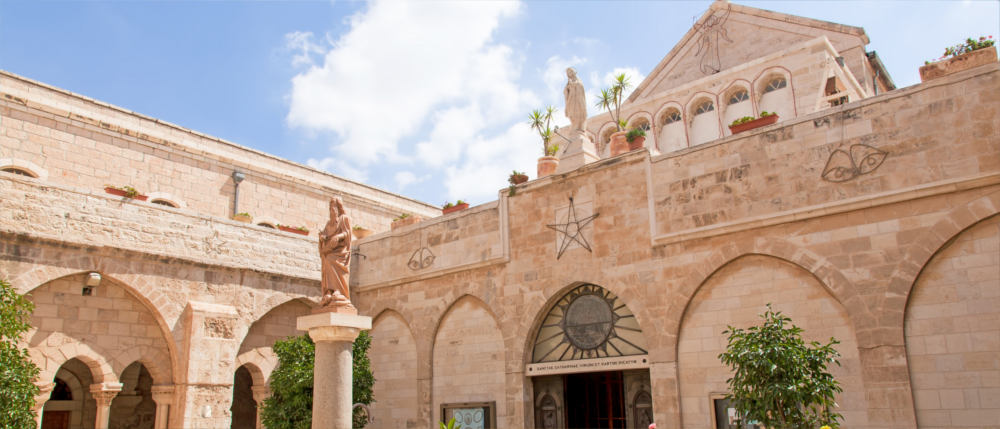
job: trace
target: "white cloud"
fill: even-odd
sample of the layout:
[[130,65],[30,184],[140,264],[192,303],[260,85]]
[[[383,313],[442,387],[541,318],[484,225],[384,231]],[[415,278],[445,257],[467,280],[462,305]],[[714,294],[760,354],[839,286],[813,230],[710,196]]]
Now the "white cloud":
[[395,172],[394,179],[399,190],[403,190],[410,185],[419,183],[424,181],[431,177],[430,175],[426,175],[418,177],[413,173],[409,171],[403,171]]
[[449,200],[459,199],[479,201],[487,201],[496,199],[498,190],[507,186],[507,179],[513,169],[526,170],[533,177],[535,173],[534,168],[537,158],[541,156],[542,146],[539,137],[531,130],[526,121],[522,121],[513,124],[501,134],[490,138],[479,138],[467,146],[467,156],[464,162],[450,166],[445,170],[446,176],[445,186]]
[[[331,149],[331,157],[348,160],[360,170],[379,160],[401,163],[409,162],[408,154],[399,147],[399,142],[426,127],[429,118],[443,118],[433,124],[432,138],[426,143],[437,145],[434,135],[456,139],[458,134],[475,135],[483,125],[509,116],[521,108],[531,94],[519,89],[513,81],[520,73],[520,61],[508,47],[492,42],[492,35],[502,19],[518,13],[520,4],[505,2],[405,2],[376,0],[370,3],[369,9],[350,18],[350,30],[334,42],[322,61],[294,77],[287,120],[290,126],[308,131],[335,132],[340,139]],[[432,155],[427,145],[420,152],[421,159],[430,163],[455,161],[453,154]],[[456,125],[454,106],[467,115],[465,128]],[[489,106],[489,116],[485,121],[475,116],[486,117],[481,106]]]
[[285,34],[286,44],[286,48],[293,52],[292,63],[292,67],[307,66],[314,66],[314,56],[323,55],[327,50],[324,46],[314,42],[314,36],[312,32],[296,32]]
[[367,182],[369,178],[368,173],[365,169],[358,168],[351,163],[339,158],[328,157],[320,159],[311,158],[307,160],[306,164],[314,168],[330,172],[346,178],[360,182]]

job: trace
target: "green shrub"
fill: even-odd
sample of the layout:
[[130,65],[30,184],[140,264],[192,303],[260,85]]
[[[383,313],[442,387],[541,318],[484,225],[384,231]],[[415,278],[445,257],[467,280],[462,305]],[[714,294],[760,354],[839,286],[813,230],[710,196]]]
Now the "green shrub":
[[34,398],[40,391],[34,383],[38,376],[39,368],[29,359],[28,350],[17,347],[22,334],[30,329],[29,321],[33,310],[33,303],[17,293],[7,281],[0,279],[0,427],[16,429],[36,429],[34,406]]

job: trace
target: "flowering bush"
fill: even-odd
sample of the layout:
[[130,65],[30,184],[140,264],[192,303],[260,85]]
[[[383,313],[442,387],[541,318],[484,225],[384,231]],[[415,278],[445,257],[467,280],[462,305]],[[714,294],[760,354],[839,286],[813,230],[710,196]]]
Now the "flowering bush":
[[981,36],[977,39],[969,38],[963,43],[958,44],[954,46],[946,47],[943,55],[934,61],[939,61],[977,50],[994,46],[995,42],[993,39],[992,35],[988,36]]

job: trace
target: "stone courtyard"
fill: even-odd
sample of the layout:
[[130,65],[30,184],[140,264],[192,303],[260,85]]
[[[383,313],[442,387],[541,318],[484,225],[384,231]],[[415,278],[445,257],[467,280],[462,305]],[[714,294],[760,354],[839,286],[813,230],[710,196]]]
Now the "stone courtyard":
[[[716,1],[625,102],[622,117],[648,131],[644,148],[612,154],[609,115],[593,114],[556,173],[498,192],[497,200],[445,215],[434,207],[22,77],[0,71],[0,210],[0,274],[37,305],[25,343],[41,372],[37,407],[41,428],[254,428],[274,365],[273,341],[300,334],[295,321],[319,305],[321,266],[315,249],[330,197],[342,197],[351,221],[376,232],[354,242],[350,282],[358,313],[373,317],[371,359],[376,380],[373,428],[430,428],[453,416],[475,416],[470,428],[592,427],[729,428],[724,402],[729,374],[717,357],[726,347],[725,327],[752,325],[768,302],[792,318],[810,340],[838,339],[842,365],[833,369],[844,390],[837,398],[846,428],[988,428],[1000,425],[1000,64],[994,61],[897,90],[873,53],[863,29]],[[732,34],[753,34],[721,49],[711,74],[692,50],[709,23],[723,16]],[[765,110],[779,113],[778,123],[734,135],[725,124]],[[132,185],[147,201],[109,195],[106,186]],[[391,225],[401,212],[423,220],[408,226]],[[241,211],[255,214],[249,224],[233,218]],[[593,319],[598,332],[583,329]]]

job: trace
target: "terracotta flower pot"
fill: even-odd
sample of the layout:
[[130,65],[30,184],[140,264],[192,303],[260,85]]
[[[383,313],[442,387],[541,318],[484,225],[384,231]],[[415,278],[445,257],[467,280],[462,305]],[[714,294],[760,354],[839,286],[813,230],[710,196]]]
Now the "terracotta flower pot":
[[646,137],[644,136],[639,136],[635,138],[630,142],[628,142],[629,151],[634,151],[643,148]]
[[241,222],[248,223],[252,222],[252,217],[248,215],[242,215],[238,214],[233,216],[233,220],[239,221]]
[[353,234],[356,239],[362,239],[367,237],[373,234],[375,232],[371,230],[366,228],[363,228],[357,227],[352,230]]
[[127,191],[111,187],[106,187],[105,189],[106,193],[127,198],[130,198],[142,201],[146,201],[149,197],[145,195],[135,195],[130,197]]
[[619,131],[611,135],[610,144],[610,156],[616,156],[630,151],[628,143],[626,137],[626,131]]
[[447,214],[458,211],[466,209],[469,207],[469,203],[463,203],[461,204],[455,205],[451,207],[445,208],[442,209],[442,214]]
[[736,125],[729,125],[732,134],[734,134],[773,124],[777,122],[780,117],[776,113],[768,116],[740,124]]
[[556,170],[558,166],[559,160],[556,156],[544,156],[539,158],[537,164],[537,177],[539,178],[547,176],[553,174]]
[[520,174],[516,175],[512,175],[510,178],[510,182],[512,182],[512,184],[517,185],[527,182],[529,178],[526,174]]
[[391,225],[391,230],[393,230],[414,224],[419,222],[423,219],[420,216],[411,215],[405,218],[394,220]]
[[277,228],[282,231],[293,233],[301,235],[308,235],[309,233],[308,231],[304,231],[296,228],[283,225],[277,225]]
[[922,66],[919,70],[921,81],[924,82],[983,65],[998,62],[996,46],[976,50],[947,59]]

